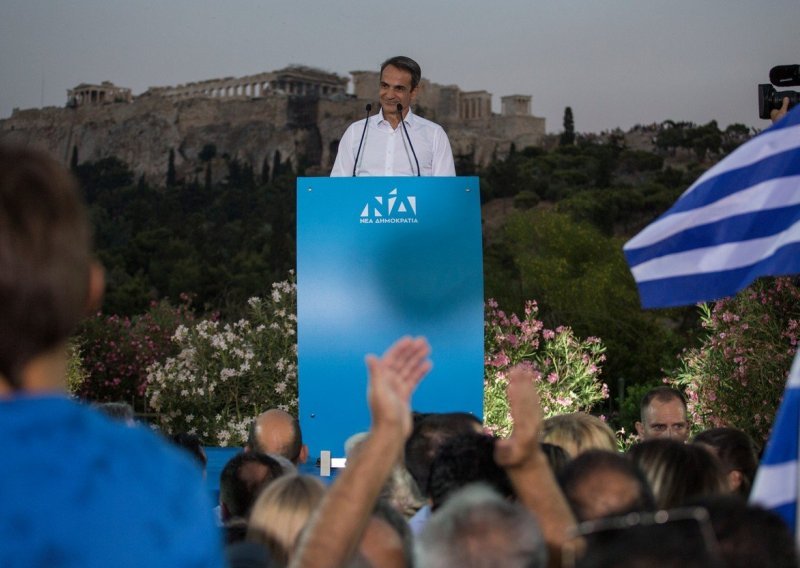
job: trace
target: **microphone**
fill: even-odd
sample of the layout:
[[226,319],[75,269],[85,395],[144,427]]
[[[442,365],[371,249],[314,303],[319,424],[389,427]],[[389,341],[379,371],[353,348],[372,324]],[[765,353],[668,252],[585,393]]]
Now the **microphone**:
[[409,135],[405,124],[403,118],[403,107],[401,103],[397,103],[397,110],[400,117],[400,122],[402,125],[404,131],[416,163],[417,169],[417,176],[420,177],[421,175],[419,163]]
[[370,103],[367,103],[366,108],[366,114],[367,114],[364,126],[360,140],[359,145],[355,159],[353,168],[353,172],[352,177],[356,177],[356,172],[358,161],[362,147],[363,142],[368,123],[369,116],[372,106]]

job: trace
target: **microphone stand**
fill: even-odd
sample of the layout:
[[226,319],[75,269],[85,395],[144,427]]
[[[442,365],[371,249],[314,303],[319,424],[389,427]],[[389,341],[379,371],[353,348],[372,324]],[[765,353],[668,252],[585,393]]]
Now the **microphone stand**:
[[421,173],[419,163],[409,135],[403,118],[403,107],[401,103],[397,103],[397,110],[399,115],[400,123],[401,123],[410,147],[417,166],[417,176],[421,178]]

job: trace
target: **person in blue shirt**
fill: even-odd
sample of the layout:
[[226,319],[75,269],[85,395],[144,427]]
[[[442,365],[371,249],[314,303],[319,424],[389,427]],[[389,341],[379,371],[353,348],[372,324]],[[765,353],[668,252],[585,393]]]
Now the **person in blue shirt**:
[[221,535],[215,525],[199,467],[144,426],[128,426],[71,399],[66,395],[67,340],[83,315],[98,308],[104,283],[102,268],[92,259],[88,219],[75,183],[67,171],[51,157],[34,150],[0,145],[0,453],[0,566],[90,567],[222,567]]

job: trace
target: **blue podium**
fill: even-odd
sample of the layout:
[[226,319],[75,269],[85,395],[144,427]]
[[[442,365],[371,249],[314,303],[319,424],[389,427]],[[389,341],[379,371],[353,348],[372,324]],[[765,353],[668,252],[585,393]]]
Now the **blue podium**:
[[298,357],[300,422],[313,460],[326,450],[335,458],[344,456],[344,441],[353,433],[368,430],[370,421],[366,398],[365,353],[381,354],[400,335],[426,335],[432,347],[433,370],[414,394],[413,409],[422,412],[468,411],[482,418],[483,380],[483,290],[481,225],[478,178],[474,177],[375,177],[367,178],[297,178]]

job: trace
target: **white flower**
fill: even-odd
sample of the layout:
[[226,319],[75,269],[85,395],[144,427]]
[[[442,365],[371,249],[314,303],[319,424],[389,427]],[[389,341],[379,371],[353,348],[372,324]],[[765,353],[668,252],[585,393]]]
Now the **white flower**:
[[277,383],[275,387],[275,391],[279,394],[283,393],[286,389],[287,385],[286,381],[281,381]]
[[227,349],[227,345],[222,335],[216,334],[211,337],[211,345],[215,348],[223,351]]
[[277,288],[274,288],[271,295],[274,302],[279,302],[281,298],[281,294]]
[[181,342],[185,340],[187,336],[188,332],[187,327],[181,324],[176,329],[173,335],[173,340],[177,342]]

